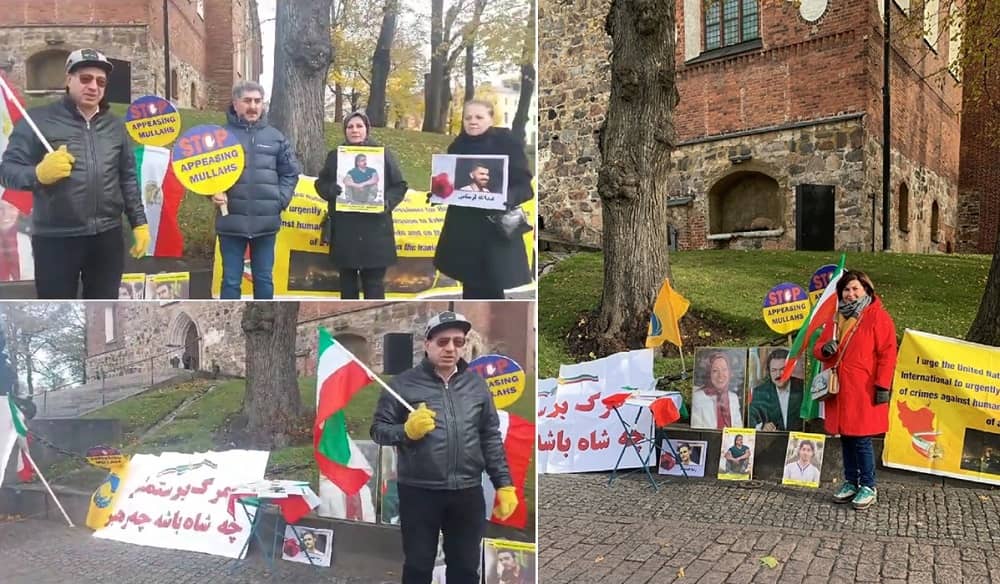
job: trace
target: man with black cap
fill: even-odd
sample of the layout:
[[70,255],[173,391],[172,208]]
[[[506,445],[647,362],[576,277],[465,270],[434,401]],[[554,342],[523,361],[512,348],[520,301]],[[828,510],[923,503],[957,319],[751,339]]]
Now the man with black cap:
[[134,244],[129,252],[136,258],[144,256],[151,240],[140,196],[134,155],[122,120],[110,112],[106,96],[106,87],[113,68],[107,57],[93,49],[81,49],[71,52],[66,63],[66,95],[58,101],[27,112],[55,151],[49,152],[24,119],[14,129],[0,164],[0,184],[8,188],[33,192],[32,239],[36,293],[42,299],[76,299],[79,282],[83,282],[83,297],[87,299],[116,299],[124,266],[124,237],[122,233],[123,211],[132,229]]
[[485,531],[486,506],[482,486],[482,475],[485,471],[497,490],[498,504],[492,512],[501,519],[509,518],[517,507],[517,497],[511,479],[499,429],[499,421],[492,395],[484,379],[469,369],[462,355],[472,325],[463,315],[448,310],[433,317],[425,327],[425,357],[421,364],[394,377],[388,384],[416,410],[410,412],[386,391],[380,396],[370,434],[378,444],[397,447],[399,512],[404,554],[402,584],[429,584],[432,578],[439,532],[443,533],[447,570],[445,580],[451,584],[471,584],[479,581],[480,543]]

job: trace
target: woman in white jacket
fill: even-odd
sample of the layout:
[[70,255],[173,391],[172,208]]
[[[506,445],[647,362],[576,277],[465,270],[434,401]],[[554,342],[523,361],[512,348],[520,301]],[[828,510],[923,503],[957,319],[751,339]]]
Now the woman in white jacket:
[[692,395],[691,428],[722,429],[726,427],[743,427],[741,394],[731,386],[732,368],[726,353],[717,352],[710,355],[708,361],[707,384],[694,388]]

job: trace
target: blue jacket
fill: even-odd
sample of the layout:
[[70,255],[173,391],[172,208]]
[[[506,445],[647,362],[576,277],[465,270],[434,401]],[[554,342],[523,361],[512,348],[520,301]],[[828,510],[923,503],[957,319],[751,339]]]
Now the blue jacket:
[[299,178],[300,168],[290,144],[280,131],[268,125],[266,115],[253,125],[239,118],[231,105],[226,115],[228,119],[226,129],[234,134],[242,145],[245,153],[245,168],[237,183],[228,190],[228,216],[217,215],[215,231],[219,234],[250,238],[266,236],[277,233],[281,225],[280,214],[289,205]]

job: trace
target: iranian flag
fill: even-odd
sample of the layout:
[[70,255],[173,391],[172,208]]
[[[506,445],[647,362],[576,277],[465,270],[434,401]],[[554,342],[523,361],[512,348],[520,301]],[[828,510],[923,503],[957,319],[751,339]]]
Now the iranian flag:
[[27,457],[27,429],[25,419],[23,414],[14,401],[12,394],[8,394],[4,404],[0,405],[0,484],[2,484],[11,453],[17,448],[17,461],[16,470],[18,478],[21,482],[27,482],[33,480],[34,474]]
[[813,306],[805,324],[799,330],[789,350],[789,354],[780,378],[781,383],[787,381],[791,376],[797,362],[808,341],[812,339],[815,332],[822,326],[832,321],[837,311],[839,298],[837,292],[837,284],[843,273],[846,254],[842,254],[837,267],[826,286],[823,293]]
[[317,369],[317,408],[313,431],[314,435],[314,453],[319,471],[348,496],[358,493],[369,480],[374,471],[348,434],[344,412],[345,408],[355,394],[373,380],[351,353],[333,338],[327,330],[320,328],[318,346],[319,357]]
[[136,147],[135,152],[139,188],[149,226],[151,239],[147,255],[159,257],[183,257],[183,238],[177,217],[184,189],[174,173],[171,164],[171,151],[165,148],[149,145]]
[[534,449],[535,424],[502,410],[498,410],[502,439],[512,481],[516,490],[518,505],[513,514],[504,521],[493,515],[493,510],[498,502],[494,488],[487,474],[483,474],[483,486],[488,518],[491,522],[520,529],[526,528],[528,511],[524,491],[529,465]]
[[[19,95],[10,86],[3,71],[0,69],[0,158],[6,149],[14,126],[23,118],[19,107],[23,102]],[[21,213],[27,215],[31,213],[32,207],[32,196],[31,192],[6,189],[0,184],[0,199],[8,202],[18,209]]]

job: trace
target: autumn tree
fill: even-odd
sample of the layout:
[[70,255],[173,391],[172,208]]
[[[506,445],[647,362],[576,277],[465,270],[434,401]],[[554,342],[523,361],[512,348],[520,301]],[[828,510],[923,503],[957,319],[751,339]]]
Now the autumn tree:
[[445,0],[431,0],[431,56],[430,71],[425,78],[425,99],[423,131],[428,132],[444,133],[448,120],[452,97],[451,84],[452,74],[459,58],[474,39],[481,23],[481,16],[487,5],[486,0],[454,0],[445,11]]
[[247,302],[244,307],[241,324],[246,344],[246,390],[243,403],[243,412],[247,419],[247,431],[256,447],[279,448],[289,445],[290,436],[298,421],[302,411],[295,364],[295,356],[299,302]]
[[610,97],[606,118],[600,130],[599,141],[602,163],[598,176],[598,192],[602,200],[604,265],[604,286],[600,304],[592,320],[584,319],[580,333],[589,336],[594,349],[603,355],[639,346],[645,337],[647,318],[659,287],[670,271],[665,226],[667,222],[667,179],[671,151],[675,144],[673,113],[679,99],[675,83],[675,0],[612,0],[606,17],[605,30],[612,40]]
[[512,123],[512,131],[523,143],[526,138],[526,127],[536,80],[535,58],[536,26],[536,3],[531,1],[529,17],[527,21],[526,32],[522,41],[522,50],[519,64],[520,70],[520,82],[518,104]]
[[77,304],[65,303],[3,303],[0,307],[7,344],[7,351],[13,368],[24,381],[25,392],[28,396],[35,395],[37,386],[42,385],[52,388],[73,382],[83,383],[85,375],[85,337],[86,325],[83,307]]
[[386,124],[386,95],[388,80],[391,68],[391,50],[396,32],[396,25],[399,14],[399,0],[386,0],[384,5],[382,23],[372,58],[371,88],[367,111],[370,120],[373,126],[383,128]]
[[316,176],[322,167],[327,151],[324,129],[324,96],[327,74],[331,61],[330,31],[332,0],[316,0],[309,2],[277,2],[275,31],[274,88],[270,109],[271,123],[286,135],[297,155],[305,174]]

